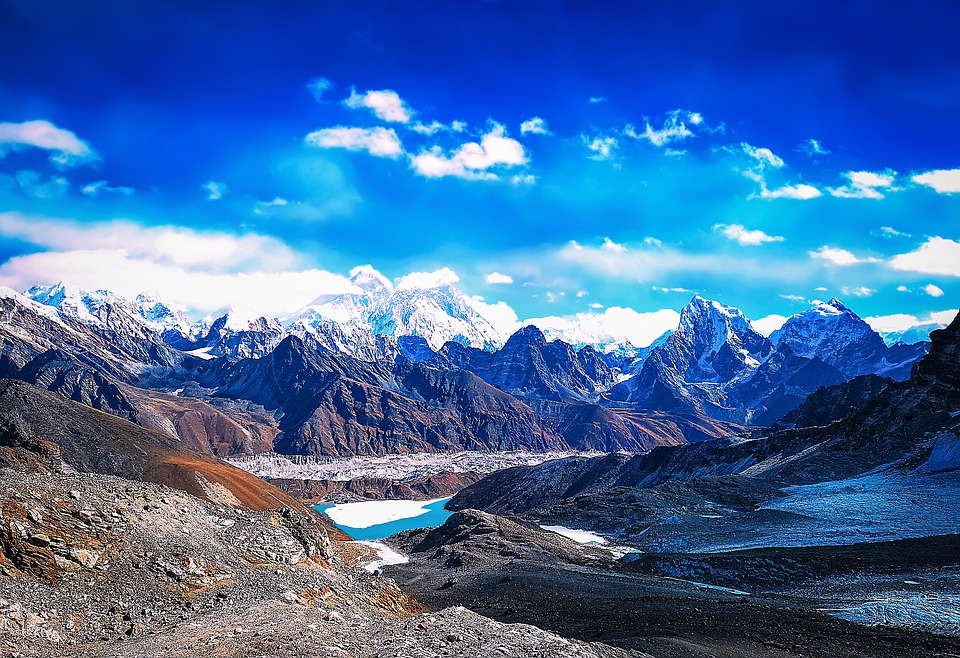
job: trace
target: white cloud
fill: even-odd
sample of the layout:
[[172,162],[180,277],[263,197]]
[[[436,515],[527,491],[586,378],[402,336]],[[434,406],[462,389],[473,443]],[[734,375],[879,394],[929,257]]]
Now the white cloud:
[[889,267],[896,270],[917,272],[927,274],[953,276],[960,277],[960,242],[938,237],[931,237],[915,251],[895,256],[889,262]]
[[494,180],[498,178],[496,174],[487,170],[497,167],[511,167],[527,164],[528,158],[523,146],[517,141],[506,136],[504,126],[494,123],[488,133],[482,136],[480,143],[470,142],[463,144],[452,155],[446,155],[439,146],[429,151],[424,151],[411,158],[411,166],[420,175],[432,178],[452,176],[468,179],[481,179]]
[[584,144],[591,153],[587,158],[599,161],[611,160],[615,158],[615,152],[618,147],[618,142],[615,138],[607,136],[599,136],[592,139],[582,134],[581,138]]
[[469,305],[489,322],[501,335],[508,336],[515,332],[519,326],[518,317],[515,311],[509,305],[504,302],[490,303],[485,302],[482,298],[468,298]]
[[590,97],[587,101],[591,104],[602,104],[608,102],[607,98],[603,96],[599,96],[595,97]]
[[558,337],[568,343],[592,343],[596,344],[628,342],[635,347],[645,347],[649,345],[666,331],[675,330],[679,323],[679,313],[672,309],[662,309],[654,312],[640,313],[630,308],[612,307],[601,313],[583,313],[567,318],[551,316],[526,320],[523,324],[537,326],[548,335]]
[[600,248],[605,251],[616,253],[623,253],[627,251],[627,249],[624,245],[613,242],[610,238],[605,238]]
[[526,133],[545,135],[552,135],[551,131],[548,129],[546,121],[539,117],[534,117],[521,123],[521,134],[528,134]]
[[814,288],[816,292],[827,292],[827,288],[821,286],[821,287]]
[[213,201],[221,199],[226,193],[228,189],[225,183],[217,182],[211,180],[201,186],[204,189],[208,192],[208,200]]
[[529,174],[519,174],[514,176],[510,180],[513,185],[534,185],[536,182],[536,176]]
[[782,236],[772,236],[760,230],[749,230],[740,224],[725,225],[727,224],[715,224],[712,229],[718,231],[728,239],[737,241],[742,246],[758,246],[766,243],[777,242],[781,242],[786,239]]
[[0,123],[0,158],[9,151],[28,147],[38,148],[54,152],[49,159],[59,166],[73,166],[98,159],[98,155],[87,142],[79,138],[71,131],[60,128],[46,120],[34,120],[21,123]]
[[435,120],[427,124],[418,122],[409,126],[411,130],[420,134],[427,135],[432,135],[439,132],[446,132],[457,133],[465,131],[467,127],[467,122],[454,120],[449,124],[444,124]]
[[915,183],[929,187],[941,194],[947,194],[960,193],[960,169],[953,169],[949,170],[934,170],[912,176],[911,180]]
[[145,290],[156,290],[173,301],[200,313],[209,313],[227,304],[238,304],[268,315],[278,315],[294,311],[319,295],[356,291],[347,278],[311,267],[309,259],[275,238],[249,233],[201,232],[174,226],[148,227],[124,220],[89,223],[0,212],[0,235],[16,238],[37,246],[44,251],[15,257],[0,266],[0,279],[13,287],[24,289],[35,284],[51,284],[63,280],[88,289],[107,288],[131,297]]
[[811,138],[800,145],[799,150],[808,156],[812,157],[818,155],[828,155],[832,152],[825,149],[818,140]]
[[306,86],[308,90],[317,102],[321,102],[325,92],[333,88],[333,82],[324,77],[318,77],[309,81]]
[[394,90],[373,90],[360,94],[356,92],[355,88],[351,88],[351,95],[343,101],[344,105],[353,109],[367,108],[376,116],[383,121],[401,123],[409,123],[412,119],[414,113],[404,102]]
[[492,272],[485,277],[486,283],[491,284],[510,284],[514,283],[514,279],[511,276],[497,272]]
[[799,302],[805,300],[805,296],[790,294],[782,294],[778,297],[791,301]]
[[862,318],[876,331],[882,333],[904,332],[918,326],[932,324],[948,325],[956,317],[957,313],[956,309],[932,312],[922,316],[907,314],[895,314],[883,316],[874,316]]
[[871,296],[877,292],[876,290],[863,286],[857,287],[844,287],[840,290],[844,295],[858,297],[866,297]]
[[765,183],[761,182],[761,190],[758,198],[769,199],[787,198],[790,199],[807,200],[819,197],[822,195],[821,191],[815,187],[805,184],[786,185],[776,189],[772,190],[767,189]]
[[396,158],[403,154],[403,148],[400,140],[394,130],[381,127],[367,128],[337,126],[314,131],[306,136],[305,141],[308,145],[321,148],[341,148],[353,151],[365,151],[374,156]]
[[780,168],[784,166],[784,161],[778,156],[773,153],[770,149],[763,147],[755,147],[747,143],[743,142],[740,146],[741,151],[748,156],[756,161],[758,165],[762,168],[769,166],[775,168]]
[[114,193],[127,196],[131,196],[134,192],[133,188],[122,186],[110,186],[106,180],[99,180],[86,185],[81,188],[81,193],[85,195],[94,197],[98,196],[102,193]]
[[624,129],[624,134],[632,138],[640,140],[646,140],[655,147],[662,147],[676,141],[681,141],[695,135],[687,126],[684,119],[695,125],[700,125],[704,120],[699,113],[676,110],[667,114],[662,126],[658,129],[654,129],[649,121],[645,121],[645,126],[643,132],[637,132],[633,125],[627,125]]
[[891,239],[902,237],[907,238],[911,237],[911,234],[900,231],[889,226],[881,226],[879,230],[879,235],[884,238]]
[[787,319],[784,315],[772,314],[757,320],[752,320],[751,324],[756,331],[762,335],[769,337],[775,331],[783,326]]
[[42,199],[53,198],[62,195],[70,188],[70,184],[68,180],[62,177],[51,177],[45,182],[41,182],[41,175],[37,172],[28,170],[18,171],[15,177],[16,182],[24,192],[28,196],[35,199]]
[[899,285],[896,290],[899,292],[907,292],[907,293],[911,292],[909,288],[907,286],[903,285]]
[[839,198],[858,198],[881,199],[885,197],[881,189],[887,192],[899,190],[894,185],[896,172],[889,172],[879,173],[864,171],[850,171],[843,174],[849,181],[848,185],[838,188],[827,188],[832,195]]
[[923,287],[924,292],[928,295],[936,298],[944,296],[944,291],[939,287],[933,284],[929,284]]
[[458,282],[459,278],[455,272],[449,268],[445,267],[431,272],[413,272],[396,280],[395,290],[412,289],[430,289],[454,284]]
[[656,292],[667,293],[694,294],[695,291],[686,288],[680,287],[668,287],[652,286],[651,289]]
[[858,264],[879,262],[879,259],[868,257],[859,257],[846,249],[831,247],[825,245],[816,250],[808,252],[811,258],[822,260],[831,265],[842,266],[850,266]]

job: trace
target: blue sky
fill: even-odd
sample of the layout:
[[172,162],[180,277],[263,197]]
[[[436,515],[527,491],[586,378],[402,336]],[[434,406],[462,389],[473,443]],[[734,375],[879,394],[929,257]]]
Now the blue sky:
[[682,306],[694,292],[740,307],[751,317],[794,314],[814,300],[838,296],[864,316],[910,315],[918,318],[956,307],[960,280],[960,45],[955,37],[960,7],[949,2],[769,2],[664,4],[505,2],[75,3],[34,0],[0,4],[0,151],[0,282],[16,288],[68,279],[86,287],[157,289],[200,314],[230,301],[277,312],[338,288],[354,266],[370,263],[392,279],[417,271],[453,270],[463,291],[511,306],[521,318],[596,312],[621,305],[645,312]]

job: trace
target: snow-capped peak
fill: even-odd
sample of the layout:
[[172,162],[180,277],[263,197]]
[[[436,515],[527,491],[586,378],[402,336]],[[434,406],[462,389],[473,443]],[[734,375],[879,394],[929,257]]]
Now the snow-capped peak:
[[190,324],[180,307],[164,300],[156,292],[145,292],[137,295],[134,301],[137,312],[147,326],[161,333],[168,330],[174,330],[185,336],[189,335],[190,329]]
[[370,265],[364,265],[353,268],[350,272],[350,282],[374,301],[379,301],[389,296],[393,291],[393,284],[382,274]]
[[91,326],[101,327],[105,323],[95,314],[105,303],[120,304],[127,301],[107,290],[85,291],[74,285],[62,281],[52,286],[34,286],[25,292],[25,296],[39,303],[56,309],[64,316]]
[[817,304],[788,318],[782,327],[771,334],[770,341],[778,348],[787,343],[797,355],[808,357],[818,355],[825,360],[834,353],[838,353],[847,344],[862,338],[876,343],[881,340],[869,325],[834,297],[829,302]]

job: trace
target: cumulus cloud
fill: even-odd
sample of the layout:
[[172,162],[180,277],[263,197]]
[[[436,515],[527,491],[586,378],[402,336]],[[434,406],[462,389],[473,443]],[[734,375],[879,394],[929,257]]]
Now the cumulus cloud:
[[755,161],[759,167],[763,168],[767,167],[780,168],[785,165],[783,160],[769,149],[764,147],[756,147],[744,142],[740,144],[740,151]]
[[408,127],[415,132],[425,135],[432,135],[441,132],[459,133],[465,131],[467,127],[467,122],[455,120],[449,124],[445,124],[435,120],[427,124],[420,122],[414,123]]
[[933,284],[929,284],[923,287],[923,291],[928,295],[936,298],[944,296],[944,291],[939,287]]
[[547,336],[556,337],[573,344],[592,343],[620,343],[627,342],[636,347],[646,347],[667,331],[675,330],[679,323],[679,313],[672,309],[661,309],[657,311],[641,313],[629,308],[617,307],[610,307],[602,313],[583,313],[568,317],[551,316],[526,320],[523,324],[538,326]]
[[605,251],[616,253],[623,253],[627,251],[627,249],[624,245],[617,243],[613,242],[610,238],[605,238],[600,248]]
[[486,283],[491,284],[511,284],[515,281],[510,275],[504,274],[497,272],[492,272],[485,277]]
[[503,336],[508,336],[515,332],[519,326],[518,317],[514,309],[504,302],[488,303],[481,298],[472,297],[468,297],[467,302],[473,309],[483,317]]
[[0,267],[0,278],[13,287],[23,289],[35,284],[51,284],[61,280],[89,289],[108,288],[129,297],[145,290],[156,290],[173,301],[200,313],[212,312],[227,304],[239,304],[268,315],[279,315],[293,311],[319,295],[356,291],[345,277],[312,267],[308,258],[275,238],[251,233],[201,232],[174,226],[146,226],[123,220],[89,223],[0,212],[0,235],[18,239],[36,246],[40,251],[12,258]]
[[529,160],[522,144],[506,135],[504,127],[499,124],[493,124],[489,131],[483,135],[479,143],[469,142],[462,145],[450,155],[446,154],[439,146],[411,157],[411,166],[420,175],[431,178],[451,176],[469,179],[483,179],[494,180],[498,178],[497,174],[489,170],[500,167],[511,167],[525,165]]
[[521,134],[528,134],[526,133],[545,135],[552,135],[545,120],[539,117],[534,117],[521,123]]
[[742,246],[758,246],[766,243],[777,242],[781,242],[786,239],[782,236],[772,236],[760,230],[749,230],[740,224],[715,224],[712,229],[719,232],[727,238],[736,241]]
[[208,192],[208,200],[213,201],[221,199],[226,193],[228,189],[225,183],[213,181],[212,180],[200,186]]
[[844,287],[840,290],[844,295],[858,297],[866,297],[871,296],[877,292],[876,290],[863,286],[856,287]]
[[912,176],[911,179],[914,183],[929,187],[941,194],[949,194],[960,193],[960,169],[952,169],[948,170],[934,170]]
[[524,185],[534,185],[536,182],[536,176],[529,174],[519,174],[514,176],[510,179],[512,184],[517,186]]
[[99,180],[86,185],[81,188],[81,193],[88,196],[97,197],[102,193],[121,194],[119,195],[131,196],[134,192],[133,188],[122,186],[110,186],[106,180]]
[[598,104],[602,104],[608,102],[607,98],[603,96],[598,96],[594,97],[590,97],[588,100],[589,103],[594,105]]
[[643,131],[637,131],[633,125],[627,125],[624,129],[624,135],[639,140],[647,140],[652,146],[661,147],[677,141],[681,141],[695,135],[686,125],[687,120],[693,125],[699,125],[704,121],[699,113],[676,110],[667,114],[666,118],[659,129],[655,129],[647,119]]
[[403,154],[403,146],[395,131],[381,127],[367,128],[338,126],[314,131],[306,136],[305,141],[308,145],[320,148],[341,148],[352,151],[365,151],[374,156],[380,157],[397,158]]
[[915,327],[933,324],[944,326],[950,323],[957,314],[956,309],[932,312],[925,315],[899,314],[894,314],[883,316],[872,316],[863,318],[874,330],[880,333],[896,333],[905,332]]
[[761,190],[757,197],[764,199],[778,199],[782,198],[802,200],[807,200],[819,197],[822,195],[821,191],[815,187],[807,184],[786,185],[772,190],[768,189],[765,183],[761,182]]
[[355,88],[351,88],[351,95],[343,101],[344,105],[355,110],[365,108],[369,110],[379,119],[390,122],[403,123],[409,123],[413,117],[413,112],[394,90],[373,90],[358,94]]
[[752,327],[760,334],[769,337],[775,331],[781,328],[788,318],[778,314],[772,314],[751,322]]
[[323,94],[333,88],[333,82],[324,77],[318,77],[309,81],[306,86],[308,90],[317,102],[322,102]]
[[581,138],[590,153],[587,158],[598,161],[613,160],[616,156],[615,152],[618,147],[618,142],[615,138],[608,136],[599,136],[591,138],[581,134]]
[[395,286],[395,290],[414,289],[431,289],[454,284],[459,281],[459,276],[452,270],[446,267],[430,272],[413,272],[397,279]]
[[911,234],[900,231],[889,226],[881,226],[879,229],[878,234],[882,237],[889,239],[899,238],[902,237],[907,238],[911,237]]
[[933,275],[942,275],[960,277],[960,242],[939,237],[931,237],[916,250],[893,257],[889,262],[889,267],[896,270],[909,271]]
[[5,156],[9,151],[32,147],[53,152],[49,159],[55,164],[62,167],[73,166],[97,160],[99,156],[88,143],[69,130],[63,129],[46,120],[34,120],[21,123],[0,123],[0,157]]
[[831,265],[840,266],[850,266],[858,264],[879,262],[879,259],[871,257],[859,257],[845,249],[825,245],[816,250],[808,252],[811,258],[821,260]]
[[880,199],[884,198],[884,192],[898,191],[894,184],[896,172],[887,172],[879,173],[864,171],[850,171],[843,174],[849,181],[848,185],[837,188],[828,188],[831,195],[841,198],[859,198]]

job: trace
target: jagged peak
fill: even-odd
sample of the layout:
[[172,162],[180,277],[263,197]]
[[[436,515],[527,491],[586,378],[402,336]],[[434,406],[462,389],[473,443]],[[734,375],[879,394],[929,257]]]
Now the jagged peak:
[[355,267],[350,271],[350,282],[368,294],[375,292],[384,294],[388,294],[392,292],[394,288],[393,283],[371,265],[368,264]]
[[530,324],[522,327],[509,337],[507,344],[523,342],[526,343],[535,343],[545,345],[547,341],[545,336],[541,329],[535,325]]

